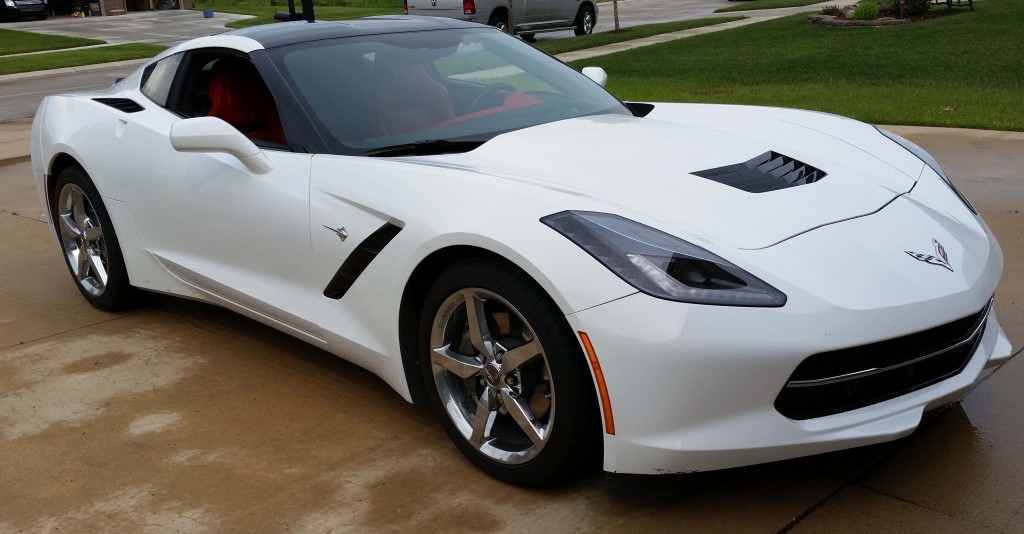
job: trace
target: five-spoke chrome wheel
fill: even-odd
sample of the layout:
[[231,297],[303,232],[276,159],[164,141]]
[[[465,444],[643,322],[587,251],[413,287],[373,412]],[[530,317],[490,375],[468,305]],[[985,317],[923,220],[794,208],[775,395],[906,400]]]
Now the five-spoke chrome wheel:
[[434,319],[430,337],[432,375],[442,404],[458,431],[477,450],[489,459],[505,464],[518,464],[529,461],[543,450],[551,433],[555,417],[555,391],[544,350],[534,330],[514,306],[495,293],[481,288],[467,288],[452,294],[441,304]]
[[58,172],[50,200],[50,217],[53,222],[70,273],[81,293],[94,306],[100,309],[110,311],[128,308],[137,302],[138,292],[131,286],[115,230],[96,187],[82,168],[73,165],[64,168]]
[[568,481],[581,469],[596,466],[601,454],[600,419],[593,380],[577,337],[560,309],[538,283],[513,264],[498,258],[469,257],[455,262],[439,273],[424,297],[419,323],[419,363],[425,392],[453,443],[468,459],[485,472],[505,482],[526,486],[542,486]]
[[67,183],[60,190],[57,197],[56,211],[58,216],[57,223],[62,247],[73,275],[83,290],[91,295],[100,296],[106,290],[108,279],[108,258],[103,228],[92,202],[81,188],[73,183]]

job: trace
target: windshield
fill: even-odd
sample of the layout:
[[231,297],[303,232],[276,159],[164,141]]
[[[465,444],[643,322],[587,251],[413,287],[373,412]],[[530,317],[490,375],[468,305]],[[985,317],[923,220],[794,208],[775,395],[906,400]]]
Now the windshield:
[[340,38],[278,48],[272,51],[288,83],[310,113],[335,153],[391,155],[386,148],[425,143],[455,151],[469,150],[501,133],[564,119],[597,114],[631,114],[621,102],[575,70],[520,41],[490,28],[423,31]]

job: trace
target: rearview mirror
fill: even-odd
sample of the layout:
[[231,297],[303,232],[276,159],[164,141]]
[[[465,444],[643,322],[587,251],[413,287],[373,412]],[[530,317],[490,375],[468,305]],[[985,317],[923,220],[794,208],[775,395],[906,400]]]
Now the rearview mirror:
[[603,68],[591,66],[592,67],[584,67],[581,72],[585,76],[589,78],[599,85],[604,87],[608,79],[608,75]]
[[170,139],[173,149],[182,152],[216,152],[225,153],[235,157],[252,172],[258,174],[265,174],[273,170],[273,164],[265,154],[247,137],[228,123],[216,117],[200,117],[180,120],[171,125]]

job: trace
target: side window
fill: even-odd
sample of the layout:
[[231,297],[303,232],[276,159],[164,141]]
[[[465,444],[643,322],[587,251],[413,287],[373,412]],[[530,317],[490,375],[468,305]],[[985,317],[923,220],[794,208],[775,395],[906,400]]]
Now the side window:
[[173,91],[167,109],[183,117],[213,116],[224,120],[258,144],[272,148],[281,148],[286,142],[279,114],[272,94],[255,66],[249,58],[236,52],[219,49],[199,49],[186,52],[186,59],[182,64],[177,90]]
[[179,53],[168,57],[161,60],[148,67],[143,74],[143,82],[140,90],[149,98],[161,107],[167,107],[167,101],[175,74],[182,58],[183,54]]

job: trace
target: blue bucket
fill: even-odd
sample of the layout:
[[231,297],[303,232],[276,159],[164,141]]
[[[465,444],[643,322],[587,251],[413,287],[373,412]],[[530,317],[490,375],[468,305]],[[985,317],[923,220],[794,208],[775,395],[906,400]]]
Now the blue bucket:
[[214,11],[212,10],[204,10],[203,13],[204,18],[213,18],[214,16]]

